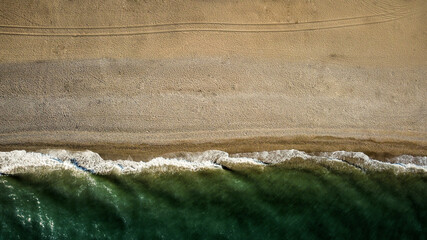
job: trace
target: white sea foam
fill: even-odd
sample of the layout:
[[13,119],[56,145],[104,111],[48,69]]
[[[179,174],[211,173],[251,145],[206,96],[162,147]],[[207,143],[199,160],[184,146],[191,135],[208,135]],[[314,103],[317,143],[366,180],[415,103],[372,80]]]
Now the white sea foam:
[[74,163],[81,167],[80,170],[85,170],[86,168],[90,172],[101,174],[106,174],[115,172],[118,173],[136,173],[149,170],[162,171],[166,171],[180,169],[191,170],[193,171],[205,169],[212,169],[221,168],[221,166],[209,161],[190,161],[183,159],[158,157],[146,162],[139,162],[127,160],[118,160],[114,161],[110,160],[103,160],[99,154],[91,151],[77,152],[71,152],[63,150],[51,150],[47,154],[58,158],[65,162],[71,162],[75,159]]
[[348,152],[344,151],[326,152],[311,154],[305,152],[292,149],[293,150],[283,150],[233,154],[231,155],[226,152],[215,150],[211,150],[199,153],[187,153],[171,157],[158,157],[146,162],[139,162],[127,160],[105,160],[97,153],[88,150],[84,151],[48,150],[43,153],[20,151],[0,152],[0,174],[4,175],[31,172],[35,172],[41,170],[56,170],[65,169],[81,173],[110,174],[114,173],[119,174],[128,174],[153,171],[158,172],[184,170],[195,171],[209,169],[215,169],[230,168],[242,166],[261,166],[279,164],[293,159],[316,162],[328,161],[339,162],[363,171],[370,170],[392,170],[396,172],[417,171],[427,172],[427,157],[404,155],[392,158],[387,162],[380,161],[373,159],[361,152]]
[[212,163],[221,165],[230,164],[236,164],[259,165],[265,165],[265,163],[254,158],[247,157],[243,156],[230,156],[229,153],[223,151],[215,150],[210,150],[200,153],[188,153],[183,155],[185,156],[177,158],[184,161],[197,162],[205,162],[207,161]]
[[12,151],[10,152],[0,152],[0,173],[5,174],[14,174],[24,172],[35,171],[40,168],[48,168],[53,170],[58,169],[71,169],[75,167],[70,164],[62,162],[60,160],[48,155],[40,153],[21,151]]
[[250,158],[255,159],[264,163],[270,164],[274,164],[283,162],[295,158],[308,159],[313,157],[304,152],[293,149],[291,150],[285,150],[267,151],[259,152],[247,153],[235,154],[234,156],[246,157]]
[[319,155],[322,156],[335,159],[340,160],[359,168],[363,169],[386,170],[406,171],[410,171],[419,170],[427,172],[426,157],[413,156],[407,155],[398,156],[391,159],[387,159],[387,161],[379,161],[371,158],[362,152],[354,152],[338,151],[333,152],[324,152]]
[[416,156],[406,155],[403,155],[389,159],[390,162],[400,164],[411,164],[421,166],[427,166],[427,157],[425,156]]

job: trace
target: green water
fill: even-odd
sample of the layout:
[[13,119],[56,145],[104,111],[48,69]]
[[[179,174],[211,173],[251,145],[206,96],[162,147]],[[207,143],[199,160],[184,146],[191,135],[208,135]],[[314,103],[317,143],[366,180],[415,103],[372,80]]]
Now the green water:
[[427,176],[423,173],[395,174],[391,172],[367,172],[282,164],[263,168],[252,168],[230,171],[223,170],[187,171],[148,174],[99,176],[87,174],[78,174],[66,170],[44,173],[0,177],[0,239],[7,239],[427,239]]

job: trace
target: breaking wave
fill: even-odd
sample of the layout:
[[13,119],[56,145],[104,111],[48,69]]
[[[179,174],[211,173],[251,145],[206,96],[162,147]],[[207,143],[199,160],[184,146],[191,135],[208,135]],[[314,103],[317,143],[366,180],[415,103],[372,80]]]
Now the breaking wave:
[[97,174],[101,175],[116,174],[133,174],[145,172],[164,172],[185,170],[190,171],[213,169],[219,170],[224,169],[229,170],[244,167],[263,167],[285,163],[291,160],[316,164],[322,163],[333,164],[352,168],[362,171],[377,171],[390,170],[397,173],[406,172],[427,172],[427,156],[419,156],[403,155],[387,159],[383,161],[376,160],[371,158],[363,152],[350,152],[342,151],[309,153],[292,149],[293,150],[282,150],[247,153],[231,154],[223,151],[213,150],[197,153],[186,153],[171,157],[156,157],[147,162],[126,160],[105,160],[97,153],[88,150],[84,151],[50,150],[46,150],[42,152],[29,152],[22,150],[18,150],[7,152],[0,152],[0,175],[9,175],[32,172],[58,170],[70,170],[75,172]]

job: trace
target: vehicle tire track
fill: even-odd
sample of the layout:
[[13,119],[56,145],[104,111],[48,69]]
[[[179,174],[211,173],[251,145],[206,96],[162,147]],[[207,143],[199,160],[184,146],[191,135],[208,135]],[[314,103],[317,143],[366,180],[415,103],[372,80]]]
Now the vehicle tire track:
[[299,32],[346,28],[350,27],[363,26],[388,22],[397,20],[409,16],[415,12],[407,11],[399,11],[391,13],[382,13],[374,15],[312,21],[296,23],[237,23],[215,22],[206,23],[201,22],[167,23],[161,24],[118,26],[75,27],[34,26],[4,25],[0,25],[0,35],[40,36],[63,37],[94,37],[125,36],[168,33],[191,32],[207,32],[230,33],[274,33]]

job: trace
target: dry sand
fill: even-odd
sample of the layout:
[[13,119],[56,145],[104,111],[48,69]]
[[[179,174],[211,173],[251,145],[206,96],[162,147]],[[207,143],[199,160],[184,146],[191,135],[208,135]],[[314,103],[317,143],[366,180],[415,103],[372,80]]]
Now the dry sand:
[[[287,147],[303,149],[358,150],[427,155],[427,24],[427,2],[423,0],[375,0],[331,1],[327,0],[249,1],[142,1],[136,0],[106,1],[54,0],[28,1],[1,0],[0,8],[0,149],[29,148],[48,146],[81,148],[124,149],[151,151],[155,154],[180,150],[177,144],[185,150],[200,150],[214,147],[232,151],[265,150]],[[378,142],[388,142],[382,150]]]

